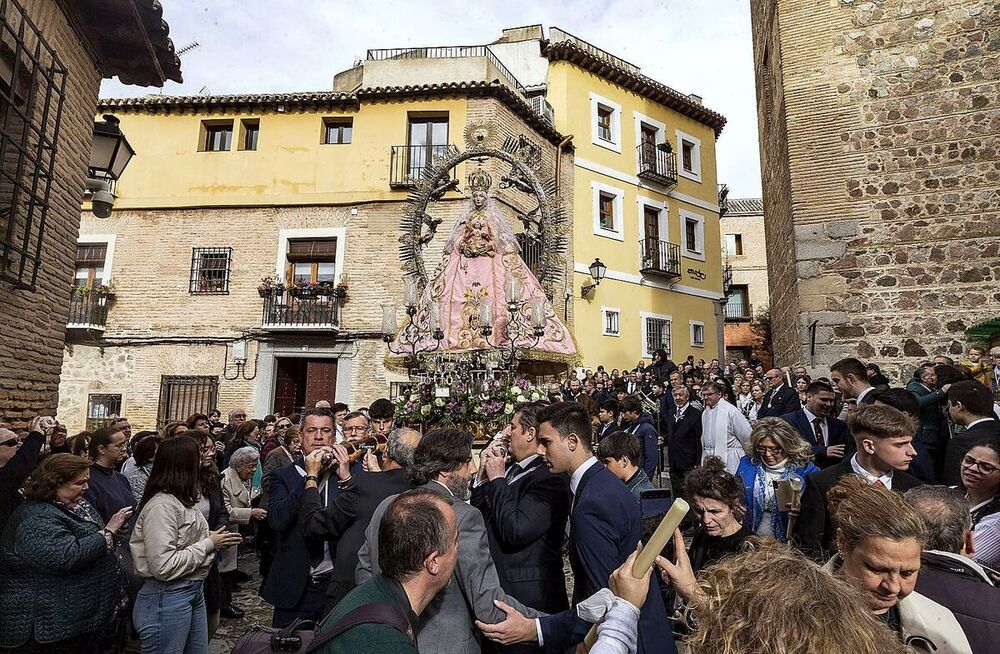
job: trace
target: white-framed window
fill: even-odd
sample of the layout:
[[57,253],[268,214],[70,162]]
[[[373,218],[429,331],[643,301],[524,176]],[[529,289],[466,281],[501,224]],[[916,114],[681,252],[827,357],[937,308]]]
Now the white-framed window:
[[742,234],[725,234],[726,252],[727,256],[740,256],[744,255],[743,248]]
[[676,134],[677,143],[676,148],[678,160],[678,171],[681,176],[700,183],[702,181],[701,168],[701,140],[677,129]]
[[692,347],[704,347],[705,343],[705,326],[704,322],[693,320],[689,321],[690,327],[690,343]]
[[640,312],[640,316],[642,327],[642,335],[643,357],[650,358],[657,349],[664,349],[669,358],[671,354],[671,326],[672,316]]
[[704,216],[682,209],[678,212],[680,216],[680,233],[682,256],[705,262],[704,233],[704,227],[705,221]]
[[592,131],[592,143],[621,154],[621,105],[591,92],[589,96]]
[[[344,263],[346,228],[330,228],[279,229],[276,267],[276,271],[279,281],[331,281],[335,284],[339,282],[344,269]],[[323,256],[310,258],[316,261],[306,261],[311,257],[294,257],[303,261],[289,261],[289,254],[297,254],[296,246],[307,242],[323,244]],[[327,250],[325,245],[333,243],[332,249]]]
[[602,307],[602,335],[616,337],[620,336],[620,308]]
[[[668,203],[643,196],[637,196],[637,209],[638,229],[641,240],[650,239],[669,241]],[[656,230],[654,234],[652,228],[655,224]]]
[[623,200],[625,190],[597,182],[591,182],[591,186],[593,198],[593,234],[624,241]]
[[110,284],[113,258],[116,240],[116,235],[81,235],[77,241],[77,250],[75,266],[74,284],[81,287],[92,287]]
[[[656,146],[666,142],[666,126],[663,122],[656,120],[637,111],[633,111],[633,116],[635,127],[636,147],[636,156],[637,174],[651,167],[655,170],[657,166]],[[646,159],[646,165],[644,169],[643,160],[644,155]]]

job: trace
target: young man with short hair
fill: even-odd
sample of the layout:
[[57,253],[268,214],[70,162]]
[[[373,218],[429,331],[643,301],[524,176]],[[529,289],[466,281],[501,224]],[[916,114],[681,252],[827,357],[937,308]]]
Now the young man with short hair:
[[794,541],[803,552],[817,560],[826,560],[833,553],[834,531],[827,502],[827,493],[843,476],[855,474],[867,483],[874,484],[901,493],[921,484],[919,480],[906,472],[916,455],[913,445],[915,426],[911,418],[893,407],[881,405],[860,405],[855,412],[848,415],[847,425],[856,442],[857,453],[849,459],[807,477],[799,516],[794,529]]
[[596,455],[612,473],[622,481],[639,502],[642,491],[655,489],[646,473],[639,468],[640,454],[639,443],[635,437],[625,431],[616,431],[601,440],[597,446]]
[[971,444],[985,437],[1000,437],[1000,424],[993,412],[993,399],[989,389],[977,381],[968,380],[951,384],[947,392],[947,404],[950,417],[957,424],[964,426],[966,430],[949,440],[946,449],[943,470],[943,481],[949,485],[957,485],[961,482],[960,475],[960,462],[970,448]]
[[648,478],[652,478],[655,474],[659,464],[658,456],[659,450],[659,436],[658,429],[650,413],[643,411],[643,406],[639,399],[633,396],[627,396],[620,404],[624,425],[624,429],[636,439],[639,446],[640,454],[639,464]]
[[869,380],[865,366],[861,361],[855,358],[845,358],[834,363],[831,367],[831,379],[833,383],[843,394],[845,398],[856,399],[858,406],[875,403],[872,394],[875,390]]

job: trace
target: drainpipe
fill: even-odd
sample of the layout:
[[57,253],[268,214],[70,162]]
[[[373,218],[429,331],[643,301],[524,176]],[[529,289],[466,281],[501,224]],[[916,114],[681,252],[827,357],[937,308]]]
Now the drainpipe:
[[561,155],[564,147],[570,143],[574,137],[571,135],[566,135],[558,145],[556,154],[555,169],[556,199],[559,200],[561,193]]

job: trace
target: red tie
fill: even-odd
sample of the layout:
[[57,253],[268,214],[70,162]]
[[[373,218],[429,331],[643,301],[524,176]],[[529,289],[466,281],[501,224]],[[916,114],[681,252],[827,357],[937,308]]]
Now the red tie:
[[823,418],[819,417],[813,418],[813,423],[815,434],[816,444],[820,447],[824,447],[825,445],[822,427]]

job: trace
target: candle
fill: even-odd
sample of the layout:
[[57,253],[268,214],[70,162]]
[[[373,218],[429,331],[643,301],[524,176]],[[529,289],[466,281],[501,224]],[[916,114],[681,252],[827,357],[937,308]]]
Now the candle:
[[505,284],[505,294],[507,302],[518,302],[521,300],[522,288],[520,280],[515,277],[508,277]]
[[416,305],[418,301],[418,288],[416,279],[413,277],[406,277],[404,280],[404,303],[408,308]]
[[433,332],[440,328],[440,306],[436,303],[431,303],[428,310],[429,314],[428,319],[429,323],[429,327]]
[[395,336],[398,330],[398,327],[396,317],[396,304],[383,304],[382,307],[383,314],[382,319],[382,332],[387,335],[391,336]]
[[[635,560],[632,571],[633,577],[643,577],[650,568],[666,544],[673,536],[674,532],[690,509],[689,503],[678,497],[663,518],[657,528]],[[584,650],[588,652],[597,640],[597,626],[595,623],[587,634],[584,640]]]
[[481,306],[479,315],[480,321],[480,327],[493,326],[493,307],[488,297],[485,302]]
[[532,301],[531,310],[531,323],[534,328],[543,328],[545,324],[545,298],[537,298]]

